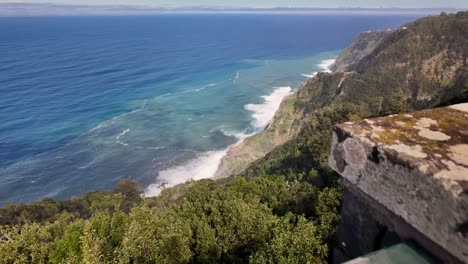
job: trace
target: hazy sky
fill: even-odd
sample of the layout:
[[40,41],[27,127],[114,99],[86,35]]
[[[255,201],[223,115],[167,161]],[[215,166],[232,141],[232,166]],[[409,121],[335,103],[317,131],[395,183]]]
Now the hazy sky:
[[202,6],[207,7],[319,7],[326,8],[349,7],[374,8],[385,7],[389,8],[393,7],[402,8],[468,8],[468,0],[0,0],[0,3],[22,2],[23,3],[39,3],[76,4],[103,5],[113,5],[117,4],[132,5],[146,5],[166,7],[198,7]]

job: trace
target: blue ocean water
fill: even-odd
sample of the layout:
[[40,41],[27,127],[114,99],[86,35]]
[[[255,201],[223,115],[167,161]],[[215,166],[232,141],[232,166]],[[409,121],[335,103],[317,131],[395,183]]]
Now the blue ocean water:
[[176,183],[192,178],[208,177],[215,169],[226,148],[244,136],[260,130],[272,115],[271,111],[287,93],[299,87],[310,73],[322,70],[318,64],[334,57],[361,32],[369,30],[394,28],[405,22],[415,20],[415,16],[237,15],[161,15],[157,16],[111,17],[36,17],[0,18],[0,205],[9,202],[29,202],[46,197],[65,198],[91,190],[110,189],[118,179],[130,175],[149,188],[148,195],[158,191],[154,187],[163,180]]

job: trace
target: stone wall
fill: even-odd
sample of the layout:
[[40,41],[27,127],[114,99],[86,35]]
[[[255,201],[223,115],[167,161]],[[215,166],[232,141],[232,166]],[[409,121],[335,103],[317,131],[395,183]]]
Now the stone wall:
[[[413,240],[446,263],[468,262],[468,235],[467,231],[468,215],[468,103],[449,107],[434,109],[402,115],[396,115],[353,123],[350,122],[336,126],[329,163],[331,167],[342,175],[346,187],[361,202],[368,208],[353,214],[353,218],[360,219],[368,212],[381,224],[396,232],[401,238]],[[366,231],[372,235],[378,231],[371,222],[369,230],[362,229],[357,237],[367,237]],[[343,215],[346,220],[348,211],[353,212],[345,193],[344,200]],[[357,228],[364,223],[354,219],[358,224],[346,224],[352,228]],[[361,245],[355,252],[368,250],[369,246]]]

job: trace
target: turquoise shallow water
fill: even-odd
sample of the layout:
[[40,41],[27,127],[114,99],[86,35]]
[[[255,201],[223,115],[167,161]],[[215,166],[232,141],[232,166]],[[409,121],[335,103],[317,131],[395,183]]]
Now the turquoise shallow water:
[[249,134],[261,130],[271,117],[281,98],[299,87],[309,74],[323,69],[318,65],[324,60],[332,58],[361,31],[390,28],[415,18],[408,16],[347,16],[228,15],[169,15],[142,17],[80,17],[0,18],[0,141],[0,204],[10,201],[28,202],[45,197],[65,198],[91,190],[112,188],[118,178],[131,175],[144,184],[148,194],[157,193],[156,185],[162,181],[176,183],[187,179],[208,177],[215,169],[226,148]]

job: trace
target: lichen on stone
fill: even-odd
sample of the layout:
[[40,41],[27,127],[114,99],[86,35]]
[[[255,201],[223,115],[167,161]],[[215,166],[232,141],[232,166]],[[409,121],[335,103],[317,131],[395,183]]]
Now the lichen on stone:
[[[468,103],[448,107],[433,109],[407,114],[394,115],[390,116],[338,125],[338,129],[357,139],[365,145],[377,147],[397,162],[413,167],[430,176],[437,175],[437,178],[444,181],[444,186],[453,190],[458,194],[468,191],[463,183],[468,181]],[[347,156],[346,160],[353,160]]]
[[450,136],[438,131],[434,131],[426,129],[421,129],[418,133],[419,136],[432,140],[441,141],[446,141],[450,139]]
[[390,149],[392,149],[400,153],[416,158],[426,158],[428,155],[422,151],[422,147],[420,145],[416,145],[410,146],[403,144],[394,144],[396,145],[391,145],[387,147]]

